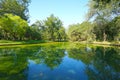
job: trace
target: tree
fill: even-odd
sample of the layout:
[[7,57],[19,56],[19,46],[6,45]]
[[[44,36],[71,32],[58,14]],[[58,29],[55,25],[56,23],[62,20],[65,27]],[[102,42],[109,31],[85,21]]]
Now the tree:
[[29,26],[28,25],[26,21],[22,19],[18,16],[17,16],[10,14],[3,14],[5,15],[0,17],[0,20],[1,32],[2,30],[1,34],[3,38],[3,39],[12,40],[23,40],[24,39],[24,35],[26,31],[25,28]]
[[[99,19],[94,23],[93,33],[96,35],[96,39],[99,40],[103,41],[108,40],[109,41],[118,40],[119,38],[120,30],[120,25],[119,27],[120,23],[119,25],[120,21],[119,17],[120,19],[119,15],[118,17],[115,17],[112,21],[108,21],[107,23],[107,21],[103,21]],[[103,34],[104,33],[106,34]]]
[[58,41],[66,41],[67,39],[67,35],[65,31],[65,28],[63,27],[61,27],[58,32],[58,36],[57,37]]
[[[60,34],[61,36],[60,29],[64,27],[61,26],[63,26],[62,22],[59,18],[55,17],[52,13],[52,15],[49,15],[51,16],[46,19],[48,20],[45,20],[45,24],[47,32],[47,35],[45,36],[47,36],[49,40],[55,41],[59,39],[60,41],[61,39],[61,38]],[[65,32],[64,30],[63,32]]]
[[93,39],[94,39],[94,36],[92,32],[92,28],[93,28],[91,23],[89,22],[84,22],[80,24],[78,24],[70,25],[68,31],[68,35],[70,39],[70,40],[75,41],[84,41],[90,39],[88,40]]
[[110,21],[109,21],[98,16],[95,20],[94,23],[94,27],[93,32],[97,37],[96,38],[102,41],[106,41],[107,39],[107,37],[109,33],[107,33],[109,26],[108,28],[109,24]]
[[[71,24],[73,25],[69,25],[68,32],[67,32],[69,39],[73,41],[76,40],[74,36],[74,31],[78,28],[80,24]],[[72,37],[72,35],[73,35],[73,36]]]
[[91,19],[91,18],[97,16],[95,17],[100,16],[101,16],[102,19],[103,17],[107,19],[113,18],[114,15],[114,17],[119,15],[120,13],[120,1],[118,0],[91,0],[88,5],[89,7],[89,11],[87,15],[88,20]]
[[109,40],[118,40],[120,38],[119,33],[120,35],[120,16],[116,17],[109,23],[109,28],[107,28],[107,34],[109,34],[109,38],[108,36]]
[[[111,39],[109,38],[113,35],[109,32],[112,31],[110,29],[115,25],[109,25],[110,22],[116,17],[120,14],[119,10],[120,12],[120,4],[119,6],[120,1],[118,0],[92,0],[91,2],[90,0],[89,6],[90,8],[88,13],[87,16],[88,19],[87,20],[91,19],[92,18],[96,18],[94,19],[95,25],[94,32],[96,35],[98,40],[99,39],[104,41],[109,40]],[[117,33],[119,31],[118,29]],[[112,37],[111,41],[113,39]],[[107,31],[109,30],[110,30],[111,31]]]
[[46,29],[45,25],[43,21],[38,21],[40,20],[36,21],[36,22],[32,24],[32,28],[36,28],[36,32],[40,33],[39,34],[38,37],[41,37],[42,40],[46,39]]
[[3,14],[8,13],[16,15],[21,17],[22,19],[27,20],[28,20],[29,14],[28,15],[29,10],[28,12],[28,8],[30,1],[31,0],[0,0],[0,15],[5,15]]

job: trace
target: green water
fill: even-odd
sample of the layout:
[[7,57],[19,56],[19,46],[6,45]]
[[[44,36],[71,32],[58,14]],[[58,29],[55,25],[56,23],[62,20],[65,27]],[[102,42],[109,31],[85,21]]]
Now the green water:
[[120,80],[120,48],[118,47],[109,47],[88,45],[88,46],[82,44],[68,43],[45,43],[41,45],[23,46],[1,47],[0,50],[0,80]]

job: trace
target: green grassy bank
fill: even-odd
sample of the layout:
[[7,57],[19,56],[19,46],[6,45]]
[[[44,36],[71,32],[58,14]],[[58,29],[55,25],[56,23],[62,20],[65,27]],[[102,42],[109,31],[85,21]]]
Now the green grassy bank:
[[4,40],[0,40],[0,46],[9,45],[18,45],[31,44],[43,43],[47,41],[35,40],[23,41],[16,41]]
[[[50,43],[52,42],[48,41],[34,40],[22,41],[18,41],[4,40],[0,40],[0,46],[5,46],[18,45],[26,45],[31,44],[29,45],[34,44],[46,43]],[[108,41],[102,42],[96,42],[98,41],[90,43],[89,44],[101,45],[105,45],[116,46],[120,46],[120,42],[106,42]],[[82,41],[84,42],[73,42],[76,43],[86,44],[86,41]]]

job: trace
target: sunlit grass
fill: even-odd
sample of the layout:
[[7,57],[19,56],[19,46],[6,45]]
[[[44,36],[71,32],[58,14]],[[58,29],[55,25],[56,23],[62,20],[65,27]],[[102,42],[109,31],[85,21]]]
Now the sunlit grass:
[[16,47],[22,47],[35,46],[51,46],[49,45],[57,46],[61,46],[65,47],[64,44],[70,43],[68,42],[49,42],[37,41],[33,40],[29,41],[14,41],[4,40],[0,40],[0,48],[4,48],[9,47],[7,48]]
[[101,46],[108,47],[109,46],[110,48],[110,41],[109,43],[107,42],[96,42],[92,44],[87,44],[84,42],[52,42],[48,41],[50,42],[37,40],[22,41],[16,41],[4,40],[0,40],[0,48],[4,48],[9,47],[7,48],[16,47],[21,47],[25,48],[23,47],[34,46],[56,46],[62,48],[67,48],[65,49],[73,47],[71,48],[73,48],[77,46],[80,46],[78,48],[82,46],[83,48],[83,46],[86,47],[88,47]]

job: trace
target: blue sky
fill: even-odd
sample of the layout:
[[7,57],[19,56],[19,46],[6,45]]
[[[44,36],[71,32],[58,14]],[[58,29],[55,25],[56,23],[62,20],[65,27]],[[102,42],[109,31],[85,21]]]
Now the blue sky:
[[44,20],[52,14],[53,14],[57,17],[59,17],[63,23],[63,25],[66,27],[64,28],[68,28],[68,25],[72,24],[79,23],[83,22],[85,19],[85,14],[87,13],[88,9],[87,5],[89,0],[31,0],[31,3],[29,7],[30,17],[30,24],[34,23],[37,20]]

